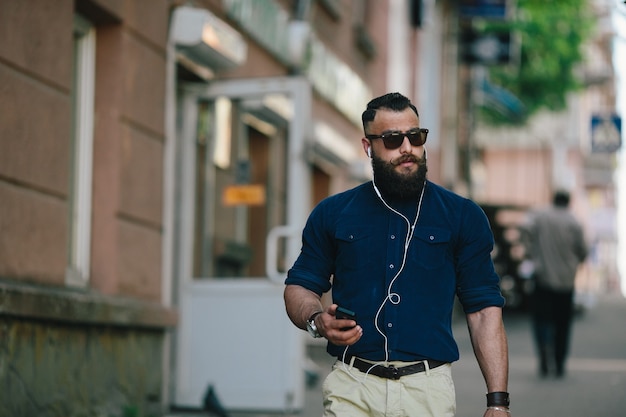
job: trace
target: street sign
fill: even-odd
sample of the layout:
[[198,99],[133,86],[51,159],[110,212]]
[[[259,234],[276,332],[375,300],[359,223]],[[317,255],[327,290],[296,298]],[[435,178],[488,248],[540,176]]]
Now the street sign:
[[506,18],[507,10],[507,0],[462,0],[460,3],[460,16],[464,18],[471,18],[476,17],[485,18],[502,19]]
[[610,153],[615,152],[621,148],[621,117],[615,114],[610,115],[593,115],[591,121],[591,132],[592,152],[597,153]]
[[265,204],[265,199],[266,195],[265,190],[265,186],[261,184],[245,184],[243,185],[232,185],[225,188],[222,198],[224,206],[247,205],[261,205]]

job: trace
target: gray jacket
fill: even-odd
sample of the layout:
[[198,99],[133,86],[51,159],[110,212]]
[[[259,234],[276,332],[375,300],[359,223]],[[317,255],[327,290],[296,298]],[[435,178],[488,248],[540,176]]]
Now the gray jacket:
[[572,214],[565,207],[551,207],[530,213],[528,222],[525,227],[525,239],[527,252],[530,258],[534,262],[536,279],[539,286],[561,291],[574,290],[574,283],[578,266],[584,261],[588,253],[582,228]]

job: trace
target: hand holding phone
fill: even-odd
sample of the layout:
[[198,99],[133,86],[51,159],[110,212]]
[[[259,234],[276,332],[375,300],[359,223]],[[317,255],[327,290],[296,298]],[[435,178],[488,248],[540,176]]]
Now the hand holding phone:
[[[335,318],[337,319],[350,320],[354,320],[356,323],[356,313],[348,309],[338,306],[335,313]],[[344,330],[348,330],[354,327],[345,327],[341,329]]]

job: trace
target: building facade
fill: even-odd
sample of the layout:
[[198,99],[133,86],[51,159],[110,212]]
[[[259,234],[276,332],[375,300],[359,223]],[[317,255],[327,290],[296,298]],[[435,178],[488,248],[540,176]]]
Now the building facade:
[[162,278],[164,117],[168,4],[118,1],[0,1],[0,30],[5,37],[0,46],[0,284],[1,359],[0,386],[3,391],[0,416],[121,415],[141,411],[142,415],[154,415],[161,410],[164,336],[178,322],[175,310],[163,302]]
[[[432,179],[454,179],[454,158],[440,150],[455,142],[455,102],[455,44],[445,40],[454,10],[450,2],[338,0],[157,0],[25,0],[0,2],[0,216],[0,362],[0,416],[163,415],[172,407],[203,408],[204,397],[213,387],[229,409],[297,410],[303,401],[304,336],[287,322],[282,305],[282,277],[299,250],[299,233],[311,208],[319,199],[369,178],[368,162],[361,148],[360,113],[371,98],[394,89],[412,97],[431,132],[429,155]],[[272,388],[256,376],[274,372]],[[250,370],[233,377],[232,367]]]

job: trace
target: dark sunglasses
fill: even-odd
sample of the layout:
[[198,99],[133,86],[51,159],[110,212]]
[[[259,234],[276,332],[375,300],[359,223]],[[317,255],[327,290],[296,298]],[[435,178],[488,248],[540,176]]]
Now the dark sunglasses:
[[400,147],[404,141],[404,137],[407,137],[412,146],[421,146],[425,144],[429,130],[425,128],[422,128],[405,132],[397,132],[387,133],[380,135],[364,135],[368,139],[382,139],[386,149],[396,149]]

